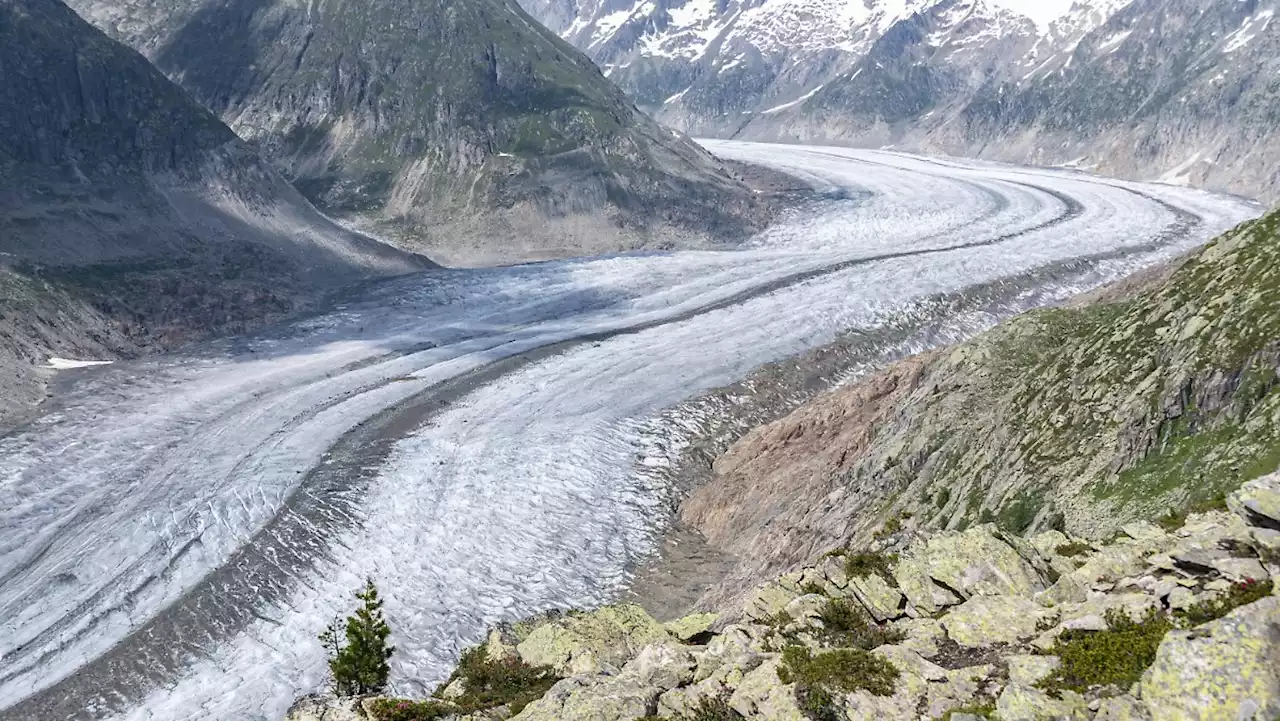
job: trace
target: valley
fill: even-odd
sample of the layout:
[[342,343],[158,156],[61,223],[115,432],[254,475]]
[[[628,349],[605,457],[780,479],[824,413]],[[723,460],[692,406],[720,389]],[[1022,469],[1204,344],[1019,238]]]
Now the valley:
[[[663,411],[772,362],[823,345],[844,331],[907,323],[906,332],[865,359],[965,337],[1027,307],[1051,303],[1181,254],[1262,211],[1253,202],[1193,189],[1106,179],[1079,173],[855,149],[704,141],[715,155],[788,173],[812,186],[812,199],[737,250],[648,252],[472,270],[433,270],[371,284],[364,293],[283,328],[108,367],[67,371],[43,416],[0,440],[0,491],[14,499],[0,514],[0,719],[131,718],[280,718],[297,692],[324,684],[324,659],[316,636],[367,573],[377,577],[398,635],[393,685],[402,694],[422,694],[490,624],[548,608],[593,606],[619,596],[635,568],[658,549],[678,489],[659,471],[672,457],[662,425],[683,422]],[[962,296],[978,283],[1001,288],[973,314],[948,318],[915,312],[937,298]]]

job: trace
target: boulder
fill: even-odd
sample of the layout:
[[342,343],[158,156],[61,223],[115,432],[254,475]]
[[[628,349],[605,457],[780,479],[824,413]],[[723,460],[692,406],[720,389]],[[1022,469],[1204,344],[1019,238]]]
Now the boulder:
[[847,586],[857,600],[879,624],[902,616],[901,606],[904,598],[902,593],[889,585],[887,581],[878,574],[873,573],[866,576],[849,578]]
[[[922,548],[912,549],[908,557],[921,567],[926,576],[965,598],[982,595],[1030,596],[1044,588],[1044,581],[1013,547],[999,538],[994,525],[986,524],[958,533],[940,534],[929,539]],[[899,585],[907,595],[911,595],[901,580]]]
[[1154,718],[1241,719],[1272,719],[1280,715],[1280,597],[1271,596],[1237,609],[1223,618],[1186,631],[1172,631],[1161,644],[1155,661],[1141,679],[1141,698]]
[[740,714],[748,718],[764,721],[807,721],[807,717],[799,707],[793,686],[783,684],[777,675],[780,659],[771,658],[745,676],[738,685],[729,700],[729,705]]
[[620,675],[637,679],[644,685],[653,686],[665,691],[692,683],[697,663],[687,648],[670,644],[647,646],[632,660],[626,663]]
[[944,608],[960,603],[963,599],[951,591],[936,584],[929,575],[927,565],[920,559],[904,559],[893,569],[894,579],[899,589],[906,597],[911,606],[926,614],[933,614]]
[[1062,665],[1057,656],[1031,655],[1014,655],[1006,658],[1010,683],[1031,687],[1051,674]]
[[783,608],[787,616],[794,620],[803,621],[815,620],[821,616],[829,601],[826,596],[814,594],[807,594],[794,599]]
[[1006,687],[997,700],[996,713],[1000,721],[1087,721],[1092,715],[1085,699],[1078,694],[1068,691],[1064,691],[1061,698],[1056,699],[1036,688],[1012,683]]
[[893,628],[903,633],[906,637],[898,644],[910,649],[925,658],[936,656],[939,652],[938,643],[944,639],[946,635],[941,625],[937,620],[930,618],[919,619],[900,619],[893,624]]
[[1151,721],[1151,717],[1147,712],[1145,706],[1138,700],[1132,696],[1127,694],[1119,696],[1101,699],[1094,721]]
[[359,698],[338,698],[326,695],[310,695],[298,698],[286,713],[285,721],[367,721],[368,716]]
[[743,627],[732,624],[710,641],[704,651],[696,655],[698,663],[695,673],[695,681],[701,681],[710,678],[725,666],[741,668],[740,674],[744,674],[758,667],[763,660],[754,648],[755,642]]
[[517,647],[520,658],[530,665],[551,667],[562,675],[589,674],[615,670],[645,647],[670,641],[672,637],[663,626],[636,604],[621,604],[602,608],[592,612],[569,614],[546,622],[532,630]]
[[666,631],[680,641],[688,642],[698,636],[707,633],[719,619],[719,615],[715,613],[701,613],[687,616],[665,624]]
[[511,721],[628,721],[645,717],[656,704],[661,689],[643,684],[639,679],[631,676],[620,675],[615,677],[603,676],[575,676],[558,682],[541,698],[534,701],[513,717]]
[[1005,596],[976,596],[954,609],[940,620],[950,639],[963,646],[973,648],[1010,643],[1035,636],[1042,620],[1054,617],[1053,613],[1028,598]]
[[1229,495],[1227,501],[1228,508],[1241,517],[1251,526],[1280,530],[1280,472],[1245,483],[1238,491]]
[[753,620],[760,621],[771,620],[779,616],[785,609],[787,605],[800,596],[799,593],[787,589],[778,583],[772,582],[761,586],[744,606],[744,613]]
[[826,581],[837,588],[843,589],[847,587],[848,583],[848,577],[846,563],[846,559],[842,556],[826,556],[819,564],[817,569],[822,575]]

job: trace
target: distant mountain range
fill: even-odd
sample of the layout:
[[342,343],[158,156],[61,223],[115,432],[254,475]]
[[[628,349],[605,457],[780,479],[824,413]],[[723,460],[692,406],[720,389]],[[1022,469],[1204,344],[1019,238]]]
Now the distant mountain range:
[[1280,24],[1277,0],[523,0],[529,12],[594,58],[611,78],[661,121],[695,135],[883,146],[1048,165],[1068,165],[1106,173],[1201,185],[1280,200]]
[[586,57],[533,21],[513,0],[329,0],[307,3],[267,0],[69,0],[81,15],[137,50],[241,136],[259,143],[269,159],[319,208],[413,250],[450,262],[495,262],[666,244],[675,236],[732,237],[753,229],[756,199],[723,165],[689,140],[660,127],[637,109]]

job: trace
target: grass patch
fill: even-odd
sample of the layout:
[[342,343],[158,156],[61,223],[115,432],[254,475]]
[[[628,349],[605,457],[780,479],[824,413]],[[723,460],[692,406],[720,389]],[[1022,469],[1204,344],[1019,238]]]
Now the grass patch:
[[1174,626],[1168,616],[1153,610],[1140,622],[1135,622],[1123,611],[1112,609],[1107,615],[1108,631],[1065,631],[1059,637],[1053,653],[1061,659],[1061,667],[1036,685],[1057,699],[1065,689],[1082,693],[1092,688],[1110,686],[1127,689],[1138,680],[1155,659],[1157,648],[1164,637]]
[[1253,603],[1270,595],[1274,587],[1273,580],[1250,580],[1235,584],[1223,597],[1198,603],[1175,614],[1181,624],[1192,627],[1220,619],[1239,607]]
[[744,718],[729,705],[727,694],[701,699],[696,707],[689,713],[669,718],[653,717],[645,717],[651,721],[740,721]]
[[817,691],[821,694],[848,693],[864,690],[876,696],[892,696],[900,672],[892,663],[867,651],[860,649],[839,649],[813,654],[808,648],[801,646],[790,646],[784,650],[782,661],[778,671],[779,678],[786,684],[795,684],[800,687],[802,696]]

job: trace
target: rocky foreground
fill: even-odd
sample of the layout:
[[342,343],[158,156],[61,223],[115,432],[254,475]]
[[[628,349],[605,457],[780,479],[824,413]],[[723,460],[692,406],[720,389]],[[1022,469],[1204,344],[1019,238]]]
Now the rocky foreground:
[[966,720],[1275,719],[1280,712],[1280,600],[1272,579],[1280,573],[1280,477],[1279,473],[1246,484],[1215,509],[1154,523],[1131,522],[1111,541],[1093,544],[1052,529],[1024,539],[986,523],[966,530],[929,533],[890,523],[867,549],[833,551],[816,564],[782,576],[756,589],[743,607],[662,624],[632,604],[544,617],[495,629],[430,700],[300,698],[287,721],[423,721],[427,719],[551,721],[681,720],[934,719]]

